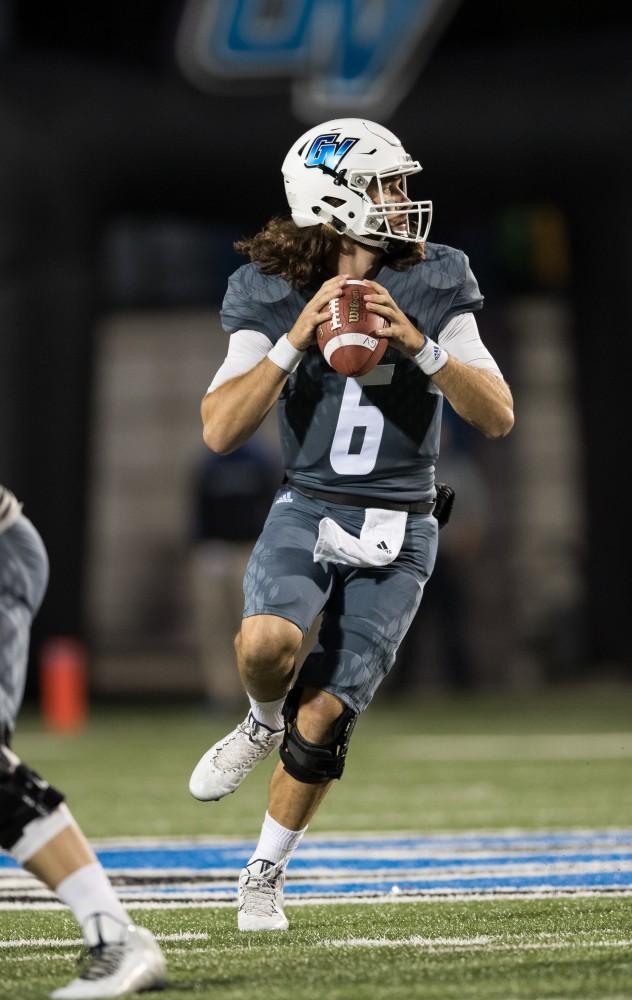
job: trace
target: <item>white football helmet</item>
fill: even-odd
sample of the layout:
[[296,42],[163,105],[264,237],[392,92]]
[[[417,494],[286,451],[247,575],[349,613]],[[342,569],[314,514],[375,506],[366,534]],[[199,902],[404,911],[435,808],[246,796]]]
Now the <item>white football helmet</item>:
[[[328,222],[339,231],[366,245],[385,249],[392,241],[423,242],[427,239],[432,217],[432,201],[408,201],[389,202],[385,199],[384,180],[400,175],[405,194],[407,176],[421,172],[421,165],[407,154],[398,138],[379,124],[364,119],[344,118],[327,122],[311,128],[294,143],[282,165],[286,194],[294,222],[301,228]],[[375,200],[366,192],[373,179]],[[395,229],[391,225],[391,219],[396,219]]]

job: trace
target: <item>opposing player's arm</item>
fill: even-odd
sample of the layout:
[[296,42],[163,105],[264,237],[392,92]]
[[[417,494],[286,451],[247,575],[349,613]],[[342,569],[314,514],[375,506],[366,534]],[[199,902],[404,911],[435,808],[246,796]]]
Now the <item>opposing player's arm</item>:
[[[458,414],[488,437],[497,438],[505,436],[511,431],[514,421],[512,395],[497,366],[480,339],[474,315],[454,317],[439,336],[439,344],[435,345],[415,327],[394,301],[388,291],[376,282],[371,282],[376,291],[365,300],[368,309],[386,317],[391,325],[379,336],[387,336],[393,345],[406,355],[417,360],[422,352],[428,352],[430,364],[428,369],[424,368]],[[432,363],[435,346],[436,365]]]
[[278,398],[288,377],[300,362],[303,353],[313,341],[317,326],[329,318],[328,302],[339,295],[348,275],[344,275],[328,280],[302,310],[291,330],[274,345],[265,335],[255,331],[243,330],[233,334],[227,357],[202,401],[201,408],[204,441],[211,450],[220,454],[227,454],[244,444],[257,429]]

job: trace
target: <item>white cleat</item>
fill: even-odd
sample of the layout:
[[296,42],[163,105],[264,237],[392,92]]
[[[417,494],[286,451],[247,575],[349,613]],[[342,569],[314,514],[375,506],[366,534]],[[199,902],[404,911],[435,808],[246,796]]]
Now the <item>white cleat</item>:
[[267,758],[269,754],[281,744],[284,730],[273,731],[261,724],[249,713],[245,720],[230,733],[211,747],[202,757],[192,772],[189,784],[189,790],[196,799],[203,801],[212,801],[220,799],[234,791],[259,762]]
[[[66,986],[56,990],[50,995],[55,1000],[90,1000],[94,998],[118,997],[141,991],[164,988],[166,973],[166,963],[154,936],[145,928],[122,924],[105,914],[95,914],[89,917],[85,928],[88,945],[88,953],[85,967],[78,977]],[[107,921],[111,932],[113,923],[117,925],[116,934],[108,934],[115,940],[103,940],[103,927]]]
[[242,870],[239,881],[238,896],[238,927],[240,931],[284,931],[288,929],[288,921],[283,911],[283,887],[285,879],[285,860],[275,865],[265,859],[256,859]]

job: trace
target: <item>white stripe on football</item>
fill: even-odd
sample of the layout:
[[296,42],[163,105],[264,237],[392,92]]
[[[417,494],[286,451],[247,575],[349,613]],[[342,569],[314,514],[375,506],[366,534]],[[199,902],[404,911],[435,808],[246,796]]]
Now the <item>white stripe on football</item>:
[[367,334],[352,332],[348,332],[336,336],[330,339],[325,346],[323,352],[326,361],[329,363],[333,353],[340,348],[345,347],[363,347],[372,352],[376,349],[379,340]]

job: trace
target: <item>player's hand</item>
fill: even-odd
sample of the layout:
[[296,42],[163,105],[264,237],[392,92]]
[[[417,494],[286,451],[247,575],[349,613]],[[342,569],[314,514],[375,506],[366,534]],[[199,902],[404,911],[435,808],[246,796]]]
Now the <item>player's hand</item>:
[[299,350],[305,350],[314,342],[316,330],[319,324],[327,321],[331,318],[328,303],[334,298],[340,297],[349,275],[339,275],[324,282],[318,292],[306,305],[288,334],[288,338],[291,344]]
[[410,321],[397,305],[386,288],[374,281],[364,281],[371,286],[372,292],[364,298],[367,311],[379,314],[389,321],[390,325],[383,330],[375,336],[388,338],[392,345],[408,356],[413,356],[421,350],[425,341],[425,337]]

